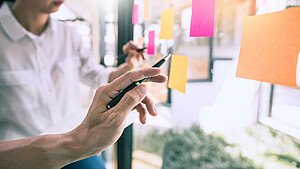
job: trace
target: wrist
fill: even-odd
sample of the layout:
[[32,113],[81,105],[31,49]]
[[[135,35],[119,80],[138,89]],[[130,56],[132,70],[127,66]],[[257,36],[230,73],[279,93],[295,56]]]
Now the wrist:
[[86,138],[85,134],[82,130],[77,127],[77,128],[65,134],[66,139],[69,140],[71,147],[67,147],[68,151],[73,152],[78,155],[76,158],[83,158],[89,156],[90,156],[87,145],[87,143],[85,143],[85,138]]

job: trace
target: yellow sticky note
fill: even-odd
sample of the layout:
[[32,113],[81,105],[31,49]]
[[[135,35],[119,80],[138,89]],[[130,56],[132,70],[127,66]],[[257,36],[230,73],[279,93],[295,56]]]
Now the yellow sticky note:
[[159,39],[173,39],[173,32],[174,16],[174,7],[170,7],[170,8],[162,12],[161,19],[161,31],[159,35]]
[[144,0],[144,14],[143,18],[144,20],[149,19],[150,15],[150,4],[149,0]]
[[179,91],[183,93],[185,93],[185,88],[187,80],[187,71],[188,59],[186,56],[172,55],[171,61],[170,72],[169,78],[168,87]]

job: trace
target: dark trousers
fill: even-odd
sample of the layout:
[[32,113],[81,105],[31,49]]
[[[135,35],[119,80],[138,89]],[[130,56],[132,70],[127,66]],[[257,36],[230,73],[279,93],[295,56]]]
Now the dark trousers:
[[103,163],[102,159],[98,156],[94,156],[87,158],[70,164],[62,168],[63,169],[105,169],[104,163]]

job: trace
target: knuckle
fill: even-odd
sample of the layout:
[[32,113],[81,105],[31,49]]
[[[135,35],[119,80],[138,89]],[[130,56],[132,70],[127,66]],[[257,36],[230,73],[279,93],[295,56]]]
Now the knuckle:
[[114,111],[109,114],[106,120],[106,122],[107,122],[109,126],[116,128],[116,127],[120,127],[123,122],[124,121],[123,116],[122,114],[123,110],[118,109]]
[[131,71],[126,73],[127,75],[126,76],[128,77],[126,77],[131,83],[135,81],[136,81],[137,77],[139,76],[139,72],[137,71]]
[[108,90],[108,86],[107,85],[103,85],[103,86],[98,87],[96,91],[96,93],[101,94],[99,93],[106,92]]
[[139,86],[138,85],[137,89],[142,95],[146,95],[147,91],[147,86],[143,84]]
[[115,113],[110,113],[105,120],[106,120],[106,122],[109,126],[113,126],[115,123],[116,117]]
[[146,77],[144,73],[144,70],[143,69],[139,69],[141,70],[136,71],[136,78],[140,79]]
[[134,71],[128,71],[130,72],[126,72],[124,75],[125,78],[130,78],[132,76],[132,72]]
[[129,80],[130,84],[131,83],[135,81],[133,80],[134,78],[133,79],[134,74],[134,72],[132,71],[128,71],[130,72],[126,72],[124,75],[124,79]]
[[137,103],[139,100],[139,96],[133,93],[134,92],[129,92],[127,93],[126,93],[124,98],[125,102],[130,104],[133,103]]
[[103,91],[106,86],[107,85],[102,85],[104,86],[101,86],[97,88],[95,93],[97,94],[95,95],[98,95]]

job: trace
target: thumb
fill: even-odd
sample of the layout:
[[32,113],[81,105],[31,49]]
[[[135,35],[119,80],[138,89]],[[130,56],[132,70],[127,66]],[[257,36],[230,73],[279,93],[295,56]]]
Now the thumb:
[[137,105],[145,98],[147,90],[146,85],[142,84],[142,85],[137,86],[133,89],[125,94],[117,105],[112,108],[113,109],[121,111],[127,113],[124,115],[126,115]]

